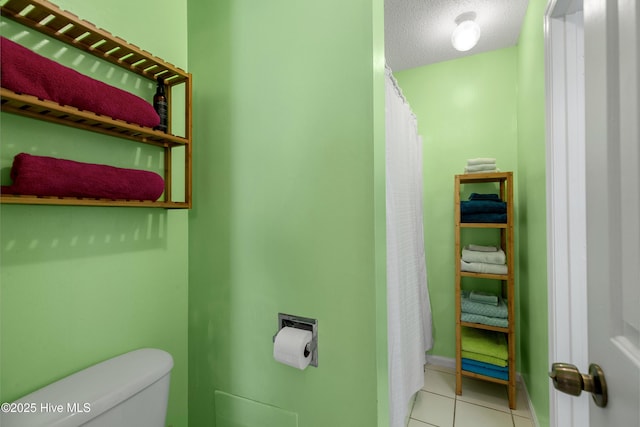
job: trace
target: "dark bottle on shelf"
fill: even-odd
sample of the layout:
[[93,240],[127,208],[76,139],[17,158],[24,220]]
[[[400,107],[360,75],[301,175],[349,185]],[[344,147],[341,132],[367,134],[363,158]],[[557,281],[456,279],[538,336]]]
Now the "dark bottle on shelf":
[[162,131],[166,133],[167,132],[168,114],[168,110],[167,101],[165,93],[165,88],[164,81],[162,77],[157,77],[157,87],[156,92],[153,98],[153,105],[155,110],[158,114],[160,118],[160,124],[156,127],[154,129]]

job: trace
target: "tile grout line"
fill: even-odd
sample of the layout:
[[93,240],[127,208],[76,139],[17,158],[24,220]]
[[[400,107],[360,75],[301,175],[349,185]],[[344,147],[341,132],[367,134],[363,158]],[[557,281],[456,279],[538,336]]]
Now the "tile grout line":
[[457,394],[455,395],[454,404],[453,422],[453,423],[452,427],[455,427],[456,421],[456,414],[458,398]]
[[[447,381],[451,376],[455,376],[455,374],[446,370],[432,369],[425,367],[424,372],[430,371],[442,379],[446,380],[442,383],[439,382],[435,383],[435,390],[429,390],[422,388],[419,390],[424,393],[425,398],[432,396],[445,399],[453,399],[454,401],[452,420],[454,427],[457,420],[457,410],[459,409],[457,404],[459,401],[473,406],[479,408],[510,416],[512,427],[516,427],[516,416],[530,422],[532,418],[525,412],[517,414],[512,409],[505,405],[499,405],[494,402],[484,401],[480,398],[476,399],[466,400],[455,394],[445,394],[450,390],[445,390]],[[418,418],[410,417],[414,420],[427,425],[432,425]],[[493,393],[488,393],[487,396],[493,396]]]
[[451,399],[455,399],[455,394],[453,397],[448,395],[446,395],[436,392],[428,390],[421,389],[420,391],[427,393],[433,394],[439,396]]

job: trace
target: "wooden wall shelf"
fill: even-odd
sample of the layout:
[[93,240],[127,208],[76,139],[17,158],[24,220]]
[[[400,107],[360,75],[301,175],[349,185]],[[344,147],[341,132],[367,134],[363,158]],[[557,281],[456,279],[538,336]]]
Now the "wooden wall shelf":
[[[170,112],[171,94],[177,85],[184,88],[185,118],[185,136],[172,135],[170,116],[168,133],[85,111],[46,100],[0,88],[2,111],[129,140],[139,143],[149,144],[163,148],[165,161],[165,190],[163,200],[153,201],[141,201],[94,199],[84,199],[69,197],[42,197],[30,195],[0,195],[0,203],[15,204],[154,207],[165,208],[192,208],[192,113],[191,109],[192,89],[192,75],[183,70],[70,13],[45,0],[7,0],[1,8],[2,15],[28,27],[59,40],[143,77],[155,81],[159,76],[165,80]],[[171,176],[172,170],[172,150],[177,147],[185,147],[184,171],[185,175],[184,201],[173,201]]]

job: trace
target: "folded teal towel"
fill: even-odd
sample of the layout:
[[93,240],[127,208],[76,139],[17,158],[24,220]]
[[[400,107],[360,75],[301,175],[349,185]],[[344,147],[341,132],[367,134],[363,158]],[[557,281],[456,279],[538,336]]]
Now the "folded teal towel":
[[469,313],[461,312],[461,320],[464,322],[476,323],[506,328],[508,327],[508,319],[502,318],[492,317]]
[[499,200],[477,199],[474,199],[466,201],[460,201],[460,210],[461,214],[506,214],[507,210],[507,203]]
[[[504,333],[482,330],[473,328],[463,327],[461,330],[461,349],[464,351],[475,353],[506,361],[508,358],[508,352],[506,339]],[[477,358],[471,357],[470,358],[477,360]]]
[[501,201],[499,194],[495,194],[477,193],[474,192],[469,195],[468,199],[471,200],[486,200],[502,202]]
[[480,362],[470,359],[462,358],[462,369],[466,371],[472,372],[487,376],[504,380],[508,380],[508,367],[501,367],[494,365],[486,363]]
[[461,298],[461,308],[462,312],[497,318],[508,318],[508,307],[504,300],[500,297],[493,295],[497,299],[496,305],[484,303],[485,302],[477,302],[471,297],[472,291],[463,291]]
[[507,213],[462,213],[460,221],[463,223],[507,223]]
[[477,291],[471,291],[468,296],[471,301],[488,304],[498,305],[498,296],[494,294]]

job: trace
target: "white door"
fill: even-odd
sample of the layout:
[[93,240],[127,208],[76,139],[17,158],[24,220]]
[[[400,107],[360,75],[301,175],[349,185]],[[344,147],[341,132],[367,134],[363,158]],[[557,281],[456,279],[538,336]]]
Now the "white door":
[[636,0],[577,0],[551,0],[546,19],[547,54],[548,142],[547,170],[548,178],[548,201],[550,361],[574,363],[586,375],[589,363],[596,363],[603,369],[608,387],[608,402],[605,408],[597,407],[588,396],[573,397],[551,390],[551,425],[558,427],[640,427],[640,170],[639,108],[640,88],[639,79],[640,43],[637,26],[640,20],[640,10]]
[[635,0],[584,0],[585,60],[586,172],[587,264],[589,352],[589,362],[599,364],[604,371],[608,386],[609,402],[605,409],[590,404],[590,426],[595,427],[640,427],[640,173],[639,104],[640,94],[639,59],[640,41],[638,31],[640,8]]

